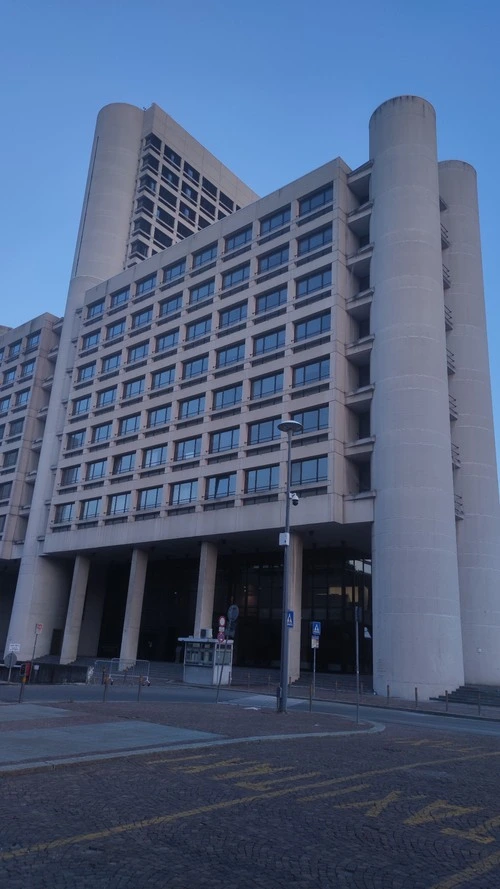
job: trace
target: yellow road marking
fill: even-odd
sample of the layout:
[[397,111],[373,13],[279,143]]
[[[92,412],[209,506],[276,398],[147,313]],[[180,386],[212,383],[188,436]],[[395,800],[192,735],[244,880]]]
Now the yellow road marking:
[[229,781],[246,776],[248,777],[262,775],[270,775],[282,772],[288,772],[293,771],[294,766],[286,767],[274,767],[266,763],[262,763],[258,765],[251,765],[247,768],[240,769],[239,771],[231,772],[220,775],[214,775],[213,779],[217,781]]
[[243,789],[258,790],[264,793],[271,789],[272,786],[278,784],[283,784],[287,782],[296,781],[320,776],[322,773],[318,771],[314,772],[293,774],[281,778],[269,779],[269,780],[257,783],[245,782],[237,782],[237,786]]
[[461,837],[465,839],[483,844],[488,844],[494,842],[496,838],[487,831],[500,825],[500,816],[496,816],[486,821],[482,824],[474,828],[466,829],[444,828],[440,831],[444,834]]
[[433,885],[430,889],[455,889],[460,886],[463,885],[479,876],[492,871],[496,866],[500,864],[500,852],[498,852],[480,860],[463,870],[452,875]]
[[[338,788],[335,790],[328,791],[324,793],[316,794],[298,798],[298,802],[313,802],[320,798],[327,797],[336,797],[338,796],[356,792],[370,788],[370,783],[362,783],[364,784],[355,785],[351,787]],[[303,788],[297,788],[297,790],[301,790]]]
[[466,807],[449,804],[444,800],[438,799],[414,815],[408,818],[403,822],[405,825],[414,826],[446,819],[480,811],[483,807],[476,806]]
[[172,770],[177,771],[182,771],[189,775],[200,774],[204,772],[221,768],[227,768],[227,767],[241,764],[250,765],[258,764],[259,760],[254,760],[249,762],[243,761],[241,757],[231,758],[233,759],[224,760],[213,763],[189,766],[188,764],[179,766]]
[[196,755],[191,754],[184,756],[171,757],[171,756],[159,759],[147,760],[145,764],[148,765],[155,765],[155,764],[168,762],[171,763],[203,759],[212,758],[218,755],[215,751],[214,753],[207,753]]

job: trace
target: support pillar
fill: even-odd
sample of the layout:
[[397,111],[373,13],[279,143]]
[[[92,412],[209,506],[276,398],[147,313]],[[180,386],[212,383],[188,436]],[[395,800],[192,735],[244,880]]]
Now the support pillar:
[[60,660],[61,665],[71,663],[76,659],[77,655],[83,612],[90,565],[90,560],[82,555],[77,555],[75,561],[64,632]]
[[132,555],[126,606],[123,628],[120,655],[120,660],[127,660],[136,661],[142,612],[143,599],[148,560],[148,553],[139,549],[134,549]]
[[217,564],[217,546],[210,542],[204,541],[201,546],[195,618],[194,635],[199,637],[201,629],[211,627],[213,622],[215,583]]
[[289,604],[294,613],[294,626],[289,632],[289,673],[291,682],[297,681],[300,676],[301,630],[302,594],[303,543],[301,537],[297,534],[292,532],[290,538],[290,573]]

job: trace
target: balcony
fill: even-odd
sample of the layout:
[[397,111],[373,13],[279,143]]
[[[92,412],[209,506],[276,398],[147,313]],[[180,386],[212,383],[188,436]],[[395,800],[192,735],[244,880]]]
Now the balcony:
[[352,192],[360,200],[366,200],[369,194],[369,189],[372,166],[374,161],[370,160],[348,174],[347,179],[348,186]]
[[449,268],[443,264],[442,269],[443,281],[443,285],[444,289],[449,289],[451,286],[451,276]]
[[441,223],[441,244],[442,248],[446,248],[450,246],[450,243],[448,229],[443,225],[445,224]]
[[455,511],[455,518],[459,520],[463,520],[465,514],[462,495],[456,494],[454,495]]
[[363,493],[344,495],[344,514],[343,518],[344,524],[360,524],[373,522],[374,518],[374,507],[375,491],[368,491]]
[[373,299],[374,289],[370,288],[359,292],[353,296],[346,300],[346,310],[349,315],[357,320],[360,320],[368,318],[370,314],[370,310]]
[[449,394],[449,414],[451,420],[457,420],[458,416],[457,401],[455,397]]
[[373,205],[373,201],[367,201],[349,213],[347,217],[347,224],[350,230],[359,237],[368,236],[369,234],[369,225],[371,216],[371,212]]
[[363,278],[369,276],[371,258],[373,254],[373,244],[368,244],[360,248],[354,253],[347,257],[346,263],[347,267],[351,271],[358,277]]
[[444,308],[445,322],[445,327],[446,331],[451,331],[453,328],[453,316],[451,308],[445,304]]
[[54,375],[51,375],[43,379],[42,384],[42,388],[46,390],[50,390],[52,388],[52,384],[54,379]]
[[366,413],[369,409],[373,396],[375,386],[372,384],[371,384],[357,388],[346,395],[345,403],[354,413]]
[[363,463],[368,462],[373,451],[375,440],[375,436],[369,436],[344,444],[344,457],[356,463]]
[[350,344],[346,345],[345,355],[347,359],[357,366],[365,365],[369,363],[375,335],[371,334],[361,338]]
[[452,465],[454,469],[460,468],[461,464],[460,453],[458,444],[452,443],[451,446]]
[[446,349],[447,364],[447,368],[448,374],[454,374],[456,369],[454,352],[450,349]]

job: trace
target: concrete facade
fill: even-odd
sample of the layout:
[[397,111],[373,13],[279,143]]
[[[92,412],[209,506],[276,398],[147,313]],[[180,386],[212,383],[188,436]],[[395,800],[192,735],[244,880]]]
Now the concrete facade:
[[499,516],[474,173],[459,161],[438,165],[434,109],[422,99],[400,96],[377,109],[370,122],[370,161],[353,171],[338,158],[260,200],[156,106],[144,112],[127,105],[108,106],[99,115],[68,300],[30,516],[24,540],[6,647],[19,640],[22,657],[28,657],[34,620],[45,625],[36,650],[70,660],[79,655],[111,654],[126,659],[171,649],[176,636],[213,626],[232,601],[240,606],[239,659],[248,664],[259,647],[275,662],[283,558],[277,541],[285,516],[286,443],[276,424],[288,417],[304,424],[292,443],[292,486],[301,499],[292,512],[290,605],[298,617],[291,635],[290,673],[293,680],[309,661],[310,620],[321,620],[323,669],[352,669],[354,604],[363,608],[363,661],[373,665],[375,690],[412,697],[416,685],[422,698],[469,681],[498,682],[495,546]]

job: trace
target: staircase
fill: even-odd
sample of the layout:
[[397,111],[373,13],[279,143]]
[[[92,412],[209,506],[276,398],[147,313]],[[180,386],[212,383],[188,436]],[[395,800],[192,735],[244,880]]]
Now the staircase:
[[[448,693],[448,699],[449,703],[477,705],[493,707],[500,707],[500,687],[480,685],[471,685],[462,686],[453,691]],[[447,696],[441,695],[430,700],[445,702]]]

